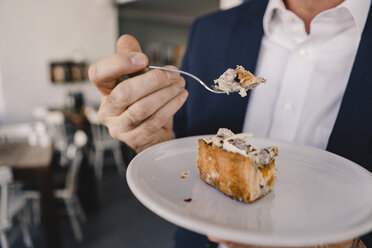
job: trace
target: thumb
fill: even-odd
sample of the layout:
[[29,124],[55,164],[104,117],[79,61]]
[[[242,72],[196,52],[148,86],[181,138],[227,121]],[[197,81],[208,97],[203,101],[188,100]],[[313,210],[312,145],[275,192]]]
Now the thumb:
[[128,34],[124,34],[118,39],[117,44],[117,53],[130,52],[142,52],[141,46],[140,45],[138,41],[132,36]]
[[[141,46],[140,45],[136,38],[128,34],[124,34],[118,39],[117,44],[117,54],[128,52],[142,52]],[[149,70],[145,68],[148,65],[144,65],[140,70],[134,73],[128,75],[129,77],[133,77],[140,74],[144,73]]]

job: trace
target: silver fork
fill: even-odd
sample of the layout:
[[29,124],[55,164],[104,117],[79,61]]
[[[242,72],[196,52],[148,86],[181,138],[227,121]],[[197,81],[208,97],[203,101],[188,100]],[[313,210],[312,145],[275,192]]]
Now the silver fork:
[[234,92],[238,92],[236,91],[232,91],[228,92],[217,89],[213,86],[209,86],[196,76],[192,74],[181,70],[170,68],[165,67],[153,66],[148,66],[149,69],[157,69],[166,71],[177,72],[188,76],[196,80],[197,81],[209,91],[218,94],[228,94]]

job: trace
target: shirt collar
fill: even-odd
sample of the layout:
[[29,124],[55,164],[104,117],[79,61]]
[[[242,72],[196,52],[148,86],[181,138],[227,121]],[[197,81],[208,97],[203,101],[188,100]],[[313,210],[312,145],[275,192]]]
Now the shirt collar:
[[282,0],[269,0],[263,19],[264,31],[266,35],[270,33],[269,32],[270,24],[275,14],[275,10],[276,12],[278,8],[284,10],[286,9],[284,4]]
[[357,26],[359,33],[362,34],[366,22],[370,7],[371,1],[372,0],[345,0],[345,1],[341,3],[338,7],[345,7],[351,14]]
[[[371,4],[371,0],[346,0],[336,7],[337,8],[345,7],[351,14],[357,26],[357,28],[360,34],[362,33],[365,25]],[[274,16],[276,11],[280,10],[287,11],[287,10],[282,0],[269,0],[264,16],[263,22],[265,35],[269,33],[270,22],[271,22]]]

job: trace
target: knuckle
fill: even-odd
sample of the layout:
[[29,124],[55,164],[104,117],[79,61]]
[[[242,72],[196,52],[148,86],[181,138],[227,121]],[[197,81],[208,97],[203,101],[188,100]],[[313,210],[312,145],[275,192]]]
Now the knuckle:
[[168,80],[167,79],[165,72],[155,69],[157,70],[154,70],[150,71],[151,79],[153,82],[160,86],[161,84]]
[[142,145],[143,144],[140,144],[137,140],[133,139],[135,140],[131,140],[131,142],[129,144],[127,143],[133,150],[137,151]]
[[138,113],[135,113],[137,112],[129,109],[126,112],[126,121],[125,119],[124,123],[130,123],[128,124],[132,127],[137,126],[137,125],[139,121]]
[[141,121],[147,118],[149,114],[149,110],[146,108],[142,106],[137,106],[139,107],[133,107],[128,109],[128,115],[132,123],[136,123]]
[[143,145],[139,142],[139,139],[135,137],[133,137],[133,135],[126,134],[122,134],[121,137],[121,141],[123,141],[123,142],[134,150],[136,150],[140,147]]
[[118,128],[112,127],[110,128],[108,128],[110,136],[115,139],[119,139],[119,133],[120,135]]
[[158,128],[153,121],[152,122],[153,117],[151,117],[150,121],[146,123],[147,124],[143,126],[145,127],[143,127],[146,134],[147,133],[149,135],[153,134],[154,133],[158,130]]
[[100,108],[97,115],[98,119],[99,122],[103,124],[106,124],[107,122],[107,117],[104,111]]
[[116,89],[111,92],[107,99],[109,105],[114,105],[112,106],[118,107],[127,106],[129,101],[129,97],[130,97],[129,91],[122,87],[117,87]]
[[168,118],[165,116],[160,114],[157,114],[153,115],[150,119],[149,124],[150,122],[149,126],[153,128],[153,131],[155,131],[159,129],[166,123]]
[[98,66],[96,64],[92,64],[89,68],[88,73],[89,79],[93,82],[95,83],[98,82],[99,77],[98,74]]

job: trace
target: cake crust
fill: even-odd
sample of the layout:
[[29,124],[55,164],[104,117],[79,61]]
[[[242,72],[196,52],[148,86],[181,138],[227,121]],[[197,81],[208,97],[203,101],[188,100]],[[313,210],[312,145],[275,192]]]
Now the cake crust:
[[[208,145],[203,139],[199,139],[198,142],[199,147],[198,152],[197,165],[200,172],[200,178],[206,183],[218,189],[225,194],[235,199],[250,203],[270,193],[272,189],[274,180],[275,179],[274,174],[276,170],[273,159],[269,164],[259,168],[250,157],[243,156],[237,153],[227,151],[219,147],[212,145]],[[266,178],[263,186],[258,178]]]

